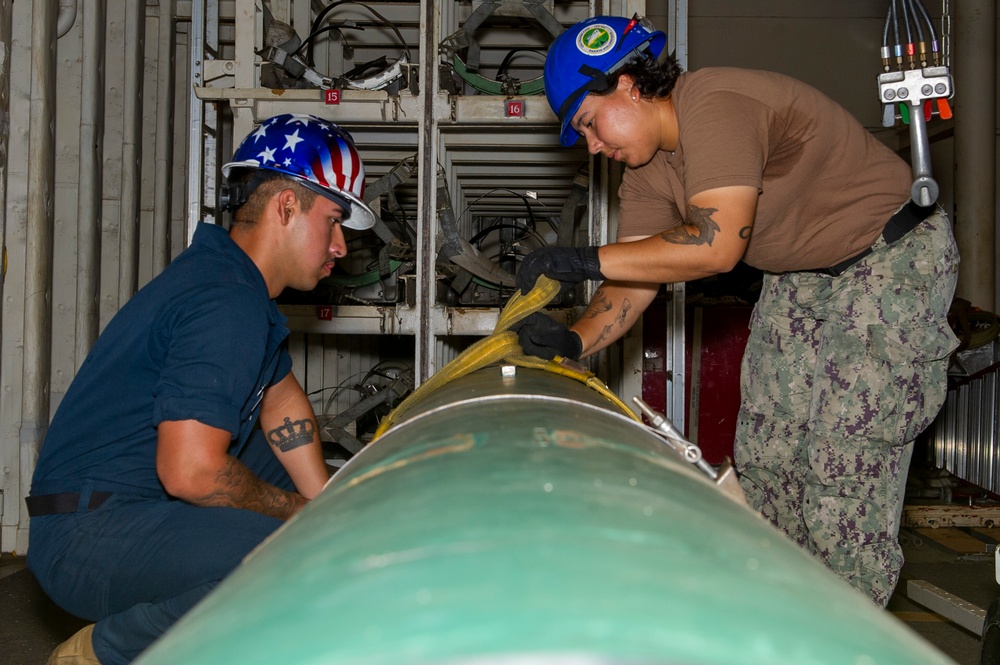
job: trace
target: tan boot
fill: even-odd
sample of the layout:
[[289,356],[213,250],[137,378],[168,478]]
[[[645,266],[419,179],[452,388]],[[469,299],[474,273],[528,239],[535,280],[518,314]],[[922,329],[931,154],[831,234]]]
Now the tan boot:
[[52,653],[47,661],[47,665],[101,665],[96,656],[93,647],[92,637],[94,624],[90,624],[77,632],[66,641],[59,645]]

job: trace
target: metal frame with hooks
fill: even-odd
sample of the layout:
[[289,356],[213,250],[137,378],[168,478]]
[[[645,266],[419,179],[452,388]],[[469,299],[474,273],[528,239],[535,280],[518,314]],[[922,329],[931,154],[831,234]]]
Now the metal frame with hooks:
[[[246,136],[260,119],[284,112],[311,112],[335,119],[353,132],[368,161],[373,152],[364,149],[367,138],[380,145],[377,159],[398,163],[401,148],[416,155],[413,189],[416,202],[415,274],[407,278],[405,301],[392,306],[340,306],[332,320],[317,320],[310,307],[287,307],[291,327],[305,334],[392,334],[413,336],[415,381],[418,385],[445,363],[454,352],[442,347],[441,340],[451,335],[482,335],[490,332],[498,310],[448,307],[437,301],[436,263],[441,243],[436,217],[426,212],[439,209],[440,188],[436,174],[439,163],[445,170],[447,188],[458,210],[479,194],[468,186],[482,178],[471,163],[475,159],[491,161],[497,174],[525,172],[531,160],[567,175],[564,186],[569,190],[579,166],[572,153],[558,146],[554,115],[539,96],[452,95],[441,89],[442,35],[462,21],[454,6],[428,0],[395,8],[406,13],[411,39],[414,22],[420,26],[415,59],[407,65],[419,85],[393,96],[382,90],[339,90],[336,106],[327,104],[323,91],[316,89],[269,90],[259,87],[262,20],[258,3],[236,3],[233,17],[235,40],[231,58],[220,58],[217,48],[219,0],[192,0],[192,15],[204,18],[192,31],[191,76],[195,86],[190,105],[188,221],[190,229],[201,219],[215,219],[213,200],[220,146]],[[590,163],[591,182],[586,199],[590,217],[584,224],[589,241],[605,244],[617,219],[611,203],[621,167],[582,154]],[[669,414],[681,427],[684,419],[683,285],[675,285],[668,318]],[[598,369],[619,391],[634,394],[641,390],[641,331],[639,327],[624,340],[615,357],[604,351],[596,362]],[[570,23],[588,14],[644,11],[645,2],[630,0],[589,0],[570,4],[580,5],[579,18],[564,7],[555,13],[558,19]],[[307,0],[293,0],[282,19],[302,26],[311,16]],[[231,127],[220,127],[212,111],[224,105],[231,114]],[[511,117],[506,111],[507,101],[521,102],[522,115]],[[672,0],[674,16],[686,16],[686,1]],[[573,316],[568,310],[555,316]]]

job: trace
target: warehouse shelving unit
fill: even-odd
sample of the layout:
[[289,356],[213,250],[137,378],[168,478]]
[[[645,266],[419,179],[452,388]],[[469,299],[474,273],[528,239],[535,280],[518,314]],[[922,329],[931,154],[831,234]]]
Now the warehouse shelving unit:
[[[188,220],[189,234],[199,220],[222,221],[214,207],[219,167],[237,143],[261,121],[282,112],[309,113],[333,120],[351,132],[366,164],[368,187],[404,164],[408,177],[371,203],[377,212],[392,209],[409,222],[412,268],[390,285],[375,288],[372,302],[359,297],[333,304],[282,304],[295,335],[293,351],[319,369],[302,380],[307,390],[342,384],[350,370],[322,358],[352,353],[335,340],[364,345],[363,336],[388,336],[411,357],[415,386],[424,381],[477,337],[491,333],[506,294],[494,284],[458,296],[447,267],[449,255],[464,247],[466,251],[451,260],[475,288],[493,257],[466,244],[471,237],[493,233],[481,226],[486,219],[539,219],[538,232],[545,242],[555,242],[560,212],[576,188],[584,212],[569,235],[573,244],[603,244],[612,239],[621,166],[588,155],[584,147],[565,149],[558,144],[557,120],[542,95],[486,94],[460,75],[455,57],[456,36],[476,42],[479,78],[501,82],[502,92],[516,93],[519,82],[532,81],[537,88],[553,24],[565,27],[595,13],[643,14],[646,3],[623,0],[555,2],[551,0],[421,0],[413,2],[341,3],[327,15],[340,28],[312,41],[314,70],[332,76],[385,55],[392,61],[406,52],[403,83],[390,90],[302,87],[273,88],[262,84],[270,66],[264,58],[264,23],[272,18],[289,25],[304,40],[325,3],[297,0],[268,2],[241,0],[226,6],[215,0],[193,0],[191,40],[191,79],[194,84],[190,107]],[[592,367],[617,393],[629,396],[642,394],[642,339],[640,327],[592,361]],[[675,288],[668,329],[668,413],[676,422],[683,423],[683,285]],[[554,317],[573,320],[592,290],[549,310]],[[361,356],[380,361],[387,347],[369,341]],[[464,23],[489,11],[489,18],[478,23],[474,35],[462,34]]]

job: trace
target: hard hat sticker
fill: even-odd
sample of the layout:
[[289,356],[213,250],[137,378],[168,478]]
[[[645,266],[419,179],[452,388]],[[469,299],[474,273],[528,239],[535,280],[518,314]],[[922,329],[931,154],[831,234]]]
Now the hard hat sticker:
[[598,56],[608,52],[614,47],[617,40],[616,34],[612,28],[606,24],[596,24],[582,31],[577,37],[576,45],[580,52],[589,56]]

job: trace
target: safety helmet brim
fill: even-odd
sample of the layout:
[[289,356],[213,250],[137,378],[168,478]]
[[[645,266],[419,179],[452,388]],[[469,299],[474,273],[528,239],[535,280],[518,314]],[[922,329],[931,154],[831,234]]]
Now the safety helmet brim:
[[342,222],[344,227],[356,230],[368,230],[374,227],[376,222],[376,216],[373,210],[361,200],[352,194],[346,192],[342,192],[336,195],[331,192],[328,195],[336,201],[338,196],[348,202],[349,206],[343,209],[348,214]]
[[257,160],[246,160],[248,161],[229,162],[223,165],[221,169],[223,175],[227,180],[237,175],[241,169],[269,171],[282,176],[295,183],[331,200],[339,205],[344,210],[344,217],[341,223],[344,227],[356,230],[368,230],[374,227],[376,220],[376,216],[373,210],[359,198],[349,192],[332,190],[321,186],[306,179],[292,176],[280,170],[261,166]]
[[222,175],[228,179],[231,175],[235,176],[241,169],[251,169],[276,173],[305,188],[329,199],[341,207],[344,211],[344,218],[341,223],[344,227],[358,231],[366,231],[374,226],[377,218],[374,211],[363,201],[349,192],[337,191],[323,187],[303,178],[296,178],[276,169],[270,169],[265,166],[261,166],[257,159],[240,162],[228,162],[222,165]]

